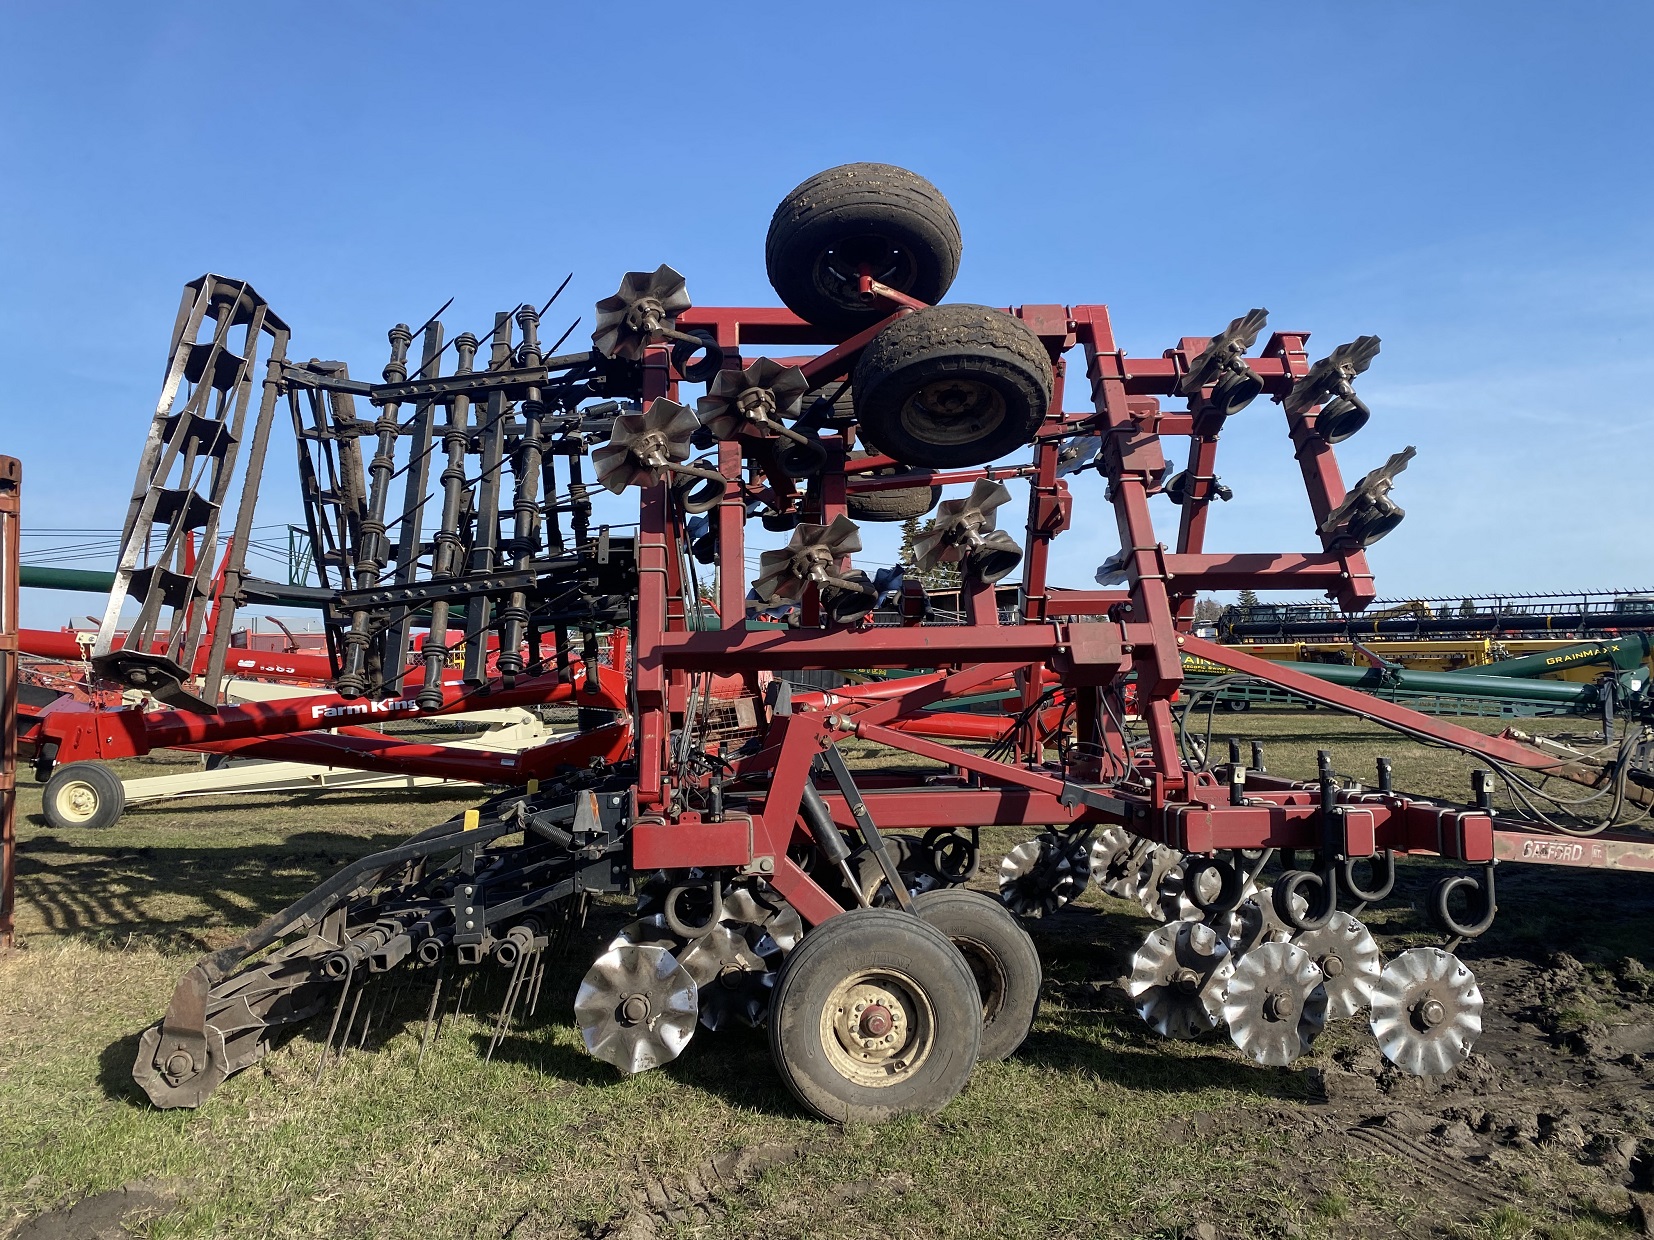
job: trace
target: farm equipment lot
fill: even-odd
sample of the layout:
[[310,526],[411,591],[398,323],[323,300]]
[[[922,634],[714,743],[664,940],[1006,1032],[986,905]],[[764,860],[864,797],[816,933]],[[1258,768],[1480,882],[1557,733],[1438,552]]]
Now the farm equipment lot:
[[[980,1064],[966,1093],[942,1115],[846,1129],[806,1119],[771,1069],[765,1035],[741,1029],[703,1036],[666,1069],[624,1079],[585,1054],[568,1003],[590,954],[582,947],[550,967],[547,1001],[484,1061],[497,1000],[481,994],[444,1027],[415,1074],[428,988],[412,982],[366,1035],[370,1049],[316,1071],[325,1017],[233,1081],[199,1111],[150,1109],[129,1076],[137,1039],[193,957],[228,942],[350,860],[390,845],[475,801],[473,796],[336,794],[284,803],[210,799],[138,810],[107,831],[54,831],[39,814],[39,788],[26,784],[21,808],[18,931],[28,948],[0,961],[0,1234],[62,1237],[120,1225],[147,1235],[897,1235],[1305,1236],[1601,1236],[1635,1231],[1654,1170],[1654,1008],[1646,955],[1654,914],[1642,876],[1513,865],[1501,867],[1501,917],[1487,937],[1461,948],[1487,997],[1486,1032],[1465,1069],[1441,1080],[1402,1076],[1383,1061],[1361,1022],[1339,1022],[1290,1069],[1248,1065],[1221,1034],[1191,1043],[1156,1038],[1115,985],[1151,924],[1136,906],[1090,890],[1074,905],[1030,925],[1047,971],[1040,1017],[1023,1049],[1007,1062]],[[1253,711],[1215,726],[1264,740],[1271,771],[1312,778],[1317,748],[1331,748],[1339,770],[1363,776],[1386,753],[1419,793],[1462,798],[1472,763],[1326,711]],[[1440,867],[1418,861],[1402,867],[1401,900],[1371,919],[1385,953],[1433,940],[1411,912]],[[583,936],[595,944],[629,916],[618,902],[598,906]],[[985,833],[982,888],[999,856],[1027,832],[1019,828]],[[122,774],[158,773],[154,760],[122,764]]]

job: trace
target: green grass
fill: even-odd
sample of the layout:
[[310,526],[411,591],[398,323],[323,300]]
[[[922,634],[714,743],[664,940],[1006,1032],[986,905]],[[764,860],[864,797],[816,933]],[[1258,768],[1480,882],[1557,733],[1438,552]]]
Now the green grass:
[[[406,992],[397,1018],[313,1082],[325,1021],[226,1083],[200,1111],[154,1111],[129,1081],[137,1034],[164,1010],[173,984],[199,953],[228,941],[348,861],[441,819],[474,799],[437,793],[331,794],[304,799],[210,799],[136,810],[109,831],[54,831],[39,815],[39,792],[25,781],[20,827],[19,932],[27,947],[0,959],[0,1226],[137,1180],[160,1186],[172,1208],[140,1224],[150,1236],[540,1236],[600,1232],[655,1189],[680,1202],[697,1198],[695,1167],[723,1151],[782,1144],[796,1151],[692,1220],[660,1223],[658,1234],[801,1236],[1178,1236],[1191,1222],[1213,1221],[1223,1236],[1394,1235],[1419,1227],[1434,1209],[1413,1168],[1317,1146],[1297,1130],[1312,1059],[1281,1071],[1250,1067],[1222,1040],[1183,1044],[1156,1039],[1108,988],[1151,925],[1131,906],[1089,890],[1073,911],[1033,928],[1049,977],[1040,1017],[1024,1050],[1010,1062],[980,1066],[968,1091],[941,1115],[873,1129],[832,1127],[803,1118],[774,1073],[762,1033],[700,1034],[676,1063],[628,1080],[584,1055],[568,1006],[593,944],[625,915],[619,905],[599,908],[585,942],[550,975],[540,1018],[524,1023],[486,1064],[487,1000],[450,1023],[416,1072],[424,992]],[[1332,745],[1341,771],[1364,771],[1378,751],[1397,757],[1398,784],[1448,795],[1468,786],[1468,764],[1323,715],[1253,713],[1229,721],[1267,739],[1271,769],[1309,775],[1317,746]],[[1464,1236],[1614,1235],[1615,1223],[1537,1194],[1498,1216],[1465,1222]],[[991,857],[1026,833],[997,827],[986,833]]]

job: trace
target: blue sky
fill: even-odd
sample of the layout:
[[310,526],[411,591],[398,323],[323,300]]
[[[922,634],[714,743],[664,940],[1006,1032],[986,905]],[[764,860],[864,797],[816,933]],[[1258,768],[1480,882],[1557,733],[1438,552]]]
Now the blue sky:
[[[250,280],[294,328],[294,355],[345,358],[358,376],[377,374],[392,322],[417,323],[450,296],[449,333],[490,324],[492,310],[543,298],[572,270],[560,307],[587,314],[627,268],[676,265],[699,303],[769,304],[762,240],[774,203],[801,178],[842,161],[879,160],[911,166],[943,188],[961,219],[966,251],[952,301],[1109,303],[1123,345],[1149,355],[1262,304],[1276,327],[1310,329],[1315,356],[1363,332],[1383,336],[1383,352],[1361,384],[1374,421],[1340,451],[1350,479],[1408,443],[1419,453],[1395,494],[1410,516],[1372,555],[1383,595],[1652,586],[1648,489],[1654,362],[1654,90],[1647,73],[1654,7],[1644,4],[934,4],[734,5],[26,4],[6,2],[0,57],[0,365],[0,449],[26,462],[26,527],[108,528],[119,525],[182,283],[208,270]],[[1312,526],[1276,406],[1261,403],[1230,423],[1221,471],[1237,498],[1215,515],[1216,550],[1308,549]],[[1059,540],[1058,581],[1083,585],[1116,544],[1098,491],[1081,492],[1081,531]],[[278,426],[259,522],[296,520],[288,438]],[[90,609],[90,596],[34,595],[24,618],[52,626]]]

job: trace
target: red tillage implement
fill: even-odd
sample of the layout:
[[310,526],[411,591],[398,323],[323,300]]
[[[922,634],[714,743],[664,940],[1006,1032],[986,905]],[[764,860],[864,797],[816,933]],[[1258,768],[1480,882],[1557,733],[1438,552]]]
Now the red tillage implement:
[[[1139,899],[1165,922],[1138,952],[1130,987],[1146,1020],[1185,1037],[1224,1025],[1247,1057],[1282,1065],[1306,1050],[1327,1019],[1366,1011],[1387,1056],[1416,1073],[1451,1071],[1480,1031],[1480,994],[1452,948],[1492,922],[1497,858],[1581,862],[1556,841],[1622,823],[1644,798],[1645,673],[1583,687],[1582,704],[1627,727],[1618,755],[1594,766],[1453,726],[1190,635],[1193,601],[1202,590],[1320,591],[1354,611],[1375,597],[1365,549],[1402,519],[1388,492],[1412,449],[1346,488],[1333,448],[1369,418],[1352,384],[1379,349],[1367,336],[1312,362],[1305,331],[1264,332],[1263,310],[1144,359],[1124,353],[1103,305],[996,308],[941,303],[959,260],[958,222],[932,185],[897,168],[850,164],[807,181],[777,209],[765,257],[786,308],[696,308],[672,269],[630,274],[599,309],[592,349],[547,357],[533,306],[498,315],[487,337],[457,336],[447,376],[441,324],[393,328],[383,384],[352,380],[341,365],[271,362],[263,410],[288,402],[300,445],[341,701],[409,700],[440,709],[452,633],[464,635],[466,692],[482,703],[589,694],[599,632],[631,629],[628,699],[629,753],[565,767],[348,869],[188,973],[140,1048],[134,1075],[158,1106],[194,1105],[299,1021],[328,1018],[327,1047],[344,1042],[389,970],[419,970],[430,984],[426,1036],[462,970],[495,965],[507,977],[493,1041],[538,1002],[545,957],[600,893],[634,892],[638,917],[597,954],[574,1001],[588,1049],[628,1073],[673,1059],[699,1027],[767,1023],[778,1069],[805,1107],[827,1117],[873,1119],[945,1106],[980,1057],[1012,1054],[1029,1029],[1040,984],[1039,958],[1015,917],[1059,909],[1090,882]],[[1486,760],[1474,805],[1449,805],[1394,790],[1385,763],[1370,787],[1323,769],[1309,784],[1269,776],[1258,754],[1218,761],[1183,717],[1214,688],[1182,693],[1184,654]],[[1309,500],[1308,550],[1224,555],[1205,551],[1220,431],[1258,397],[1274,401]],[[1396,855],[1423,852],[1467,863],[1431,901],[1444,943],[1381,963],[1370,933],[1346,910],[1386,896]],[[908,574],[858,569],[859,522],[927,515]],[[1105,506],[1116,519],[1095,589],[1063,590],[1049,580],[1052,541],[1094,536]],[[1604,822],[1540,816],[1538,778],[1564,769],[1603,786]],[[976,868],[980,825],[1038,828],[1000,865],[1000,902],[962,888]],[[875,668],[919,673],[859,691],[794,692],[787,675]],[[1009,688],[1014,706],[986,725],[930,708]],[[1650,853],[1635,837],[1595,837],[1589,864],[1632,864]],[[960,612],[934,615],[921,576],[955,575]],[[594,483],[635,505],[635,523],[597,523]],[[396,676],[414,615],[429,627],[421,667]],[[1163,493],[1182,506],[1176,536],[1156,533],[1148,501]],[[1021,528],[1011,528],[1008,480],[1027,489]],[[749,628],[748,611],[792,617],[787,628]],[[1189,441],[1182,468],[1168,466],[1167,438]],[[1270,889],[1257,884],[1273,856],[1284,866]],[[707,384],[693,411],[682,385]],[[1014,606],[999,597],[1020,566]]]

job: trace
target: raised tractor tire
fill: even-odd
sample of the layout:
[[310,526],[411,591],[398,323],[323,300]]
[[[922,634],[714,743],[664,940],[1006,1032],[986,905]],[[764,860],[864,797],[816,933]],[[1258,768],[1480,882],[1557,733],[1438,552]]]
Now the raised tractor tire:
[[[899,522],[924,516],[935,508],[942,498],[943,488],[939,485],[913,487],[863,492],[849,492],[846,497],[847,514],[856,521]],[[905,471],[899,469],[887,468],[870,472],[869,477],[891,476]],[[869,455],[862,451],[851,452],[852,459]]]
[[982,1025],[978,987],[963,957],[942,932],[907,912],[865,907],[834,916],[806,934],[786,960],[774,988],[769,1026],[772,1055],[780,1075],[804,1107],[817,1116],[839,1122],[882,1122],[902,1115],[936,1113],[961,1092],[969,1078],[981,1045]]
[[929,304],[940,300],[954,281],[962,249],[958,222],[945,198],[928,180],[899,167],[876,163],[853,163],[829,169],[802,182],[777,206],[766,238],[766,264],[770,282],[785,305],[805,321],[828,332],[847,336],[880,321],[892,311],[888,304],[863,298],[858,284],[864,264],[876,281]]
[[1047,412],[1053,384],[1052,361],[1038,337],[1021,321],[1001,311],[982,306],[961,304],[926,307],[894,321],[865,346],[854,373],[855,406],[862,437],[869,445],[912,467],[947,469],[987,464],[1032,442]]
[[947,935],[963,956],[976,979],[981,1000],[983,1028],[979,1059],[994,1061],[1005,1059],[1019,1048],[1028,1035],[1036,1015],[1042,979],[1042,965],[1031,937],[1001,903],[980,892],[956,888],[927,891],[914,898],[914,909],[922,919]]
[[54,828],[104,828],[114,825],[124,812],[126,798],[122,780],[108,767],[96,761],[83,761],[57,766],[47,780],[43,793],[43,810],[48,821]]

